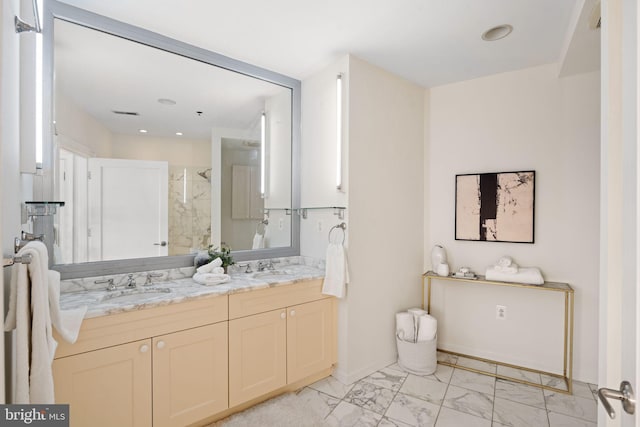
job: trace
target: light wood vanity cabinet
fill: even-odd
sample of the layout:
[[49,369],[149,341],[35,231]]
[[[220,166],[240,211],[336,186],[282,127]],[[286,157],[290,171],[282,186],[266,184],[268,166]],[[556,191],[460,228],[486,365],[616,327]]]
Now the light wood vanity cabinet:
[[[228,408],[227,296],[148,309],[84,320],[78,342],[72,346],[61,342],[61,354],[72,354],[53,361],[56,403],[70,403],[70,426],[136,426],[185,426]],[[150,334],[147,339],[96,349],[102,335],[107,343],[126,341],[133,334]],[[174,323],[174,327],[187,329],[168,333],[173,328],[167,321]],[[76,345],[80,352],[73,355]],[[217,323],[199,326],[212,321]]]
[[286,385],[286,339],[287,335],[286,324],[286,312],[284,308],[229,321],[229,403],[231,407],[248,401]]
[[336,300],[321,294],[321,279],[258,290],[88,319],[84,320],[77,343],[70,346],[57,336],[60,344],[53,364],[56,403],[70,403],[70,426],[185,426],[221,418],[271,395],[298,388],[330,374],[330,369],[336,361]]
[[[230,315],[229,330],[229,402],[231,407],[246,402],[284,386],[298,381],[330,368],[335,362],[335,300],[321,294],[321,281],[297,283],[288,287],[268,289],[246,293],[230,295],[229,304]],[[291,305],[296,302],[303,304]]]
[[184,426],[224,410],[228,408],[228,345],[227,321],[153,338],[153,427],[176,426]]
[[75,426],[94,426],[98,427],[127,426],[152,426],[152,397],[150,391],[152,383],[151,357],[151,340],[147,339],[54,360],[53,368],[56,403],[70,403],[70,425]]

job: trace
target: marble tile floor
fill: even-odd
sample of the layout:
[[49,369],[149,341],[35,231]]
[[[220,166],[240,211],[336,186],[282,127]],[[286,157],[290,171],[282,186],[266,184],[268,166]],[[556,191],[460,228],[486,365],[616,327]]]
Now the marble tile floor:
[[[433,375],[421,376],[406,373],[397,364],[393,364],[351,385],[343,385],[331,376],[302,389],[298,393],[309,409],[316,411],[324,420],[324,425],[346,427],[355,426],[404,427],[408,426],[465,427],[502,427],[506,426],[523,427],[580,427],[596,426],[597,412],[596,385],[574,381],[574,394],[570,396],[438,364],[437,370]],[[533,382],[552,384],[556,379],[521,371],[511,370],[508,375],[521,375]],[[454,362],[461,365],[467,365],[473,361],[455,358]],[[487,368],[495,370],[506,369],[494,365]],[[438,357],[452,357],[447,354]]]

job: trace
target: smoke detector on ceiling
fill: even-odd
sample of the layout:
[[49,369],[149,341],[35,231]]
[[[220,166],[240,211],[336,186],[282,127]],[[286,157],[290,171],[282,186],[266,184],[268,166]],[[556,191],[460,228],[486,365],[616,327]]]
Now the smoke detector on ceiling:
[[592,30],[599,30],[601,27],[601,3],[598,1],[593,8],[591,14],[589,21],[589,28]]

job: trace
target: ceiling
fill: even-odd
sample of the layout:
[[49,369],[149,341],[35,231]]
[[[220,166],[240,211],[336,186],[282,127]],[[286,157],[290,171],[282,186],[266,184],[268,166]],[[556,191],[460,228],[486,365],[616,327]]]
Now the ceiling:
[[[597,61],[583,60],[582,55],[598,58],[599,37],[590,37],[598,43],[592,50],[593,41],[586,43],[576,40],[577,27],[584,9],[592,6],[595,0],[337,0],[312,1],[290,0],[234,0],[222,1],[200,0],[64,0],[64,2],[131,24],[246,62],[302,80],[310,76],[343,55],[349,53],[425,87],[431,87],[497,73],[552,63],[562,64],[565,57],[579,56],[569,68],[574,72],[592,71],[583,68],[598,66]],[[492,42],[482,41],[481,34],[486,30],[499,24],[511,24],[515,30],[508,38]],[[575,45],[580,46],[576,55],[571,47]]]
[[[291,90],[268,82],[226,70],[64,21],[57,21],[54,26],[55,52],[54,63],[55,97],[65,97],[66,103],[58,99],[56,105],[73,105],[91,116],[114,134],[139,135],[142,128],[147,136],[175,138],[180,131],[183,139],[211,139],[212,128],[244,130],[245,137],[259,137],[261,116],[266,99]],[[69,116],[55,113],[57,122]],[[171,104],[158,102],[162,99],[175,101]],[[136,114],[117,114],[113,111]],[[76,124],[67,123],[64,127]]]

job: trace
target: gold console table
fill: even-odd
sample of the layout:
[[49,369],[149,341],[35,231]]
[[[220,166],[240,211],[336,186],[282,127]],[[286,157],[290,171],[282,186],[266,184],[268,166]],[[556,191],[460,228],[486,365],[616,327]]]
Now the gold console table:
[[488,372],[443,361],[438,361],[438,363],[456,368],[537,387],[544,389],[567,394],[572,394],[573,343],[574,317],[574,291],[568,283],[546,282],[542,285],[533,285],[486,280],[483,275],[475,278],[462,278],[451,276],[440,276],[433,272],[429,271],[422,275],[422,306],[424,310],[425,292],[425,280],[427,287],[427,312],[431,314],[431,285],[432,279],[462,283],[512,287],[564,293],[564,346],[563,375],[556,374],[478,357],[449,351],[438,348],[440,352],[468,358],[479,361],[491,363],[502,366],[550,376],[563,380],[566,385],[566,389],[535,383],[529,381],[500,374]]

